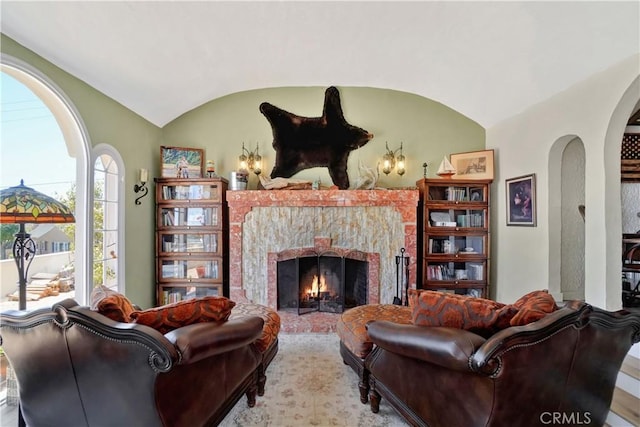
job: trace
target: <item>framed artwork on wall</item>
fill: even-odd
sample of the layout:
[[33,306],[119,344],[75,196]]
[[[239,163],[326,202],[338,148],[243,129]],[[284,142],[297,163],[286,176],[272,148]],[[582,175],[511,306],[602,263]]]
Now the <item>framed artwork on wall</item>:
[[179,147],[175,147],[161,146],[161,176],[169,178],[200,178],[203,176],[204,154],[204,150],[202,149]]
[[506,180],[507,210],[507,226],[536,226],[536,201],[535,174],[530,174]]
[[456,170],[455,175],[451,178],[456,179],[471,179],[494,180],[494,149],[487,150],[459,153],[450,154],[450,162]]

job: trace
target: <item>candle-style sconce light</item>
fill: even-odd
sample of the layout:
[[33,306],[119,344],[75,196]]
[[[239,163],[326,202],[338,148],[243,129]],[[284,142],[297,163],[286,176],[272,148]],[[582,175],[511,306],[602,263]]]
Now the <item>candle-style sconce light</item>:
[[141,205],[140,199],[144,197],[148,194],[148,187],[145,186],[148,180],[148,173],[147,169],[140,169],[139,174],[139,178],[140,184],[134,184],[134,191],[136,194],[142,192],[144,193],[135,199],[135,205]]
[[382,162],[383,165],[382,170],[387,176],[392,170],[396,169],[396,172],[401,176],[405,174],[406,159],[403,153],[403,145],[402,141],[399,148],[395,150],[390,150],[386,142],[386,152],[383,157]]
[[255,151],[250,151],[246,149],[243,141],[242,148],[242,153],[239,157],[239,169],[251,171],[257,175],[260,175],[262,166],[262,158],[259,152],[259,146],[257,142]]

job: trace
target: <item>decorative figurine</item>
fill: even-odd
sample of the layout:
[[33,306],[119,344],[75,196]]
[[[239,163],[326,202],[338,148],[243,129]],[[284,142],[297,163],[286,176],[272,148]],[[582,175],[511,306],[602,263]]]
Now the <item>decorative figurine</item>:
[[213,160],[207,160],[206,163],[206,172],[208,177],[211,178],[215,177],[216,176],[215,171],[215,165]]

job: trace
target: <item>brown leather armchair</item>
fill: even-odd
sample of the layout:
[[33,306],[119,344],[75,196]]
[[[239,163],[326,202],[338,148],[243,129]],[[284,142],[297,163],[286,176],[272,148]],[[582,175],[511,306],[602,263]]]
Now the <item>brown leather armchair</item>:
[[21,412],[28,426],[158,426],[185,427],[217,425],[245,393],[250,407],[255,404],[257,369],[262,357],[253,344],[262,334],[263,318],[251,317],[223,322],[198,323],[176,329],[164,335],[149,327],[131,323],[118,323],[67,298],[50,309],[41,309],[30,312],[5,312],[0,315],[0,334],[1,344],[15,372],[19,390]]
[[405,325],[384,321],[368,323],[368,333],[376,348],[366,357],[365,364],[370,373],[370,396],[372,411],[377,413],[382,396],[413,425],[434,427],[466,426],[533,426],[557,424],[560,419],[564,425],[603,425],[609,410],[617,376],[622,362],[632,345],[640,340],[640,314],[625,311],[609,312],[575,301],[533,323],[503,329],[487,339],[468,331],[450,328]]

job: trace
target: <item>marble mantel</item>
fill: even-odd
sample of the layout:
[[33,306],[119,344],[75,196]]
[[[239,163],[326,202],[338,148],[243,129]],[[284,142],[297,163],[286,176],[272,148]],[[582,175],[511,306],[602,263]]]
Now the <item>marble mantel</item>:
[[404,247],[410,259],[410,286],[415,287],[417,254],[417,209],[419,194],[417,189],[402,190],[262,190],[228,191],[226,196],[229,208],[230,233],[229,242],[230,274],[230,299],[237,301],[249,301],[273,307],[274,295],[269,294],[274,284],[269,284],[271,254],[291,249],[313,247],[317,238],[329,238],[333,246],[380,254],[378,301],[382,303],[391,303],[396,291],[396,273],[395,256],[400,254],[400,248]]

